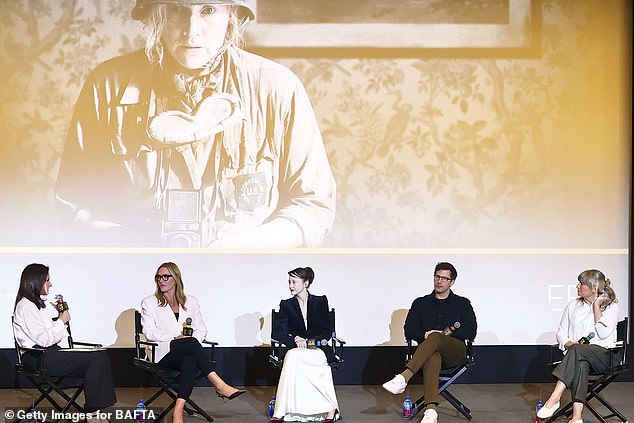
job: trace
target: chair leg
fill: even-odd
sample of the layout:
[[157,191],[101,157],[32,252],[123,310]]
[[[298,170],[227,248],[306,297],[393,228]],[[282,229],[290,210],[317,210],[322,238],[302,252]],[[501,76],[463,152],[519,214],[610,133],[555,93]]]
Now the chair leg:
[[469,407],[467,407],[448,391],[446,389],[439,393],[455,408],[466,418],[470,421],[472,418]]
[[[618,417],[621,422],[627,422],[627,420],[623,414],[621,413],[610,403],[597,391],[590,391],[586,403],[586,407],[603,423],[608,419],[612,417]],[[594,409],[589,402],[593,398],[595,398],[612,413],[611,414],[600,416]]]

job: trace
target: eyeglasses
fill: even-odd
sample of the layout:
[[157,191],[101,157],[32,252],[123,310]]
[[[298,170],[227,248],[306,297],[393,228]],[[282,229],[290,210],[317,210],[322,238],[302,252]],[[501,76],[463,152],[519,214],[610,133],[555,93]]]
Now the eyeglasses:
[[434,280],[440,281],[444,283],[451,281],[452,279],[449,277],[437,275],[434,275]]
[[169,274],[165,274],[161,275],[157,274],[154,278],[156,282],[159,282],[161,280],[165,281],[170,280],[168,279],[174,275]]

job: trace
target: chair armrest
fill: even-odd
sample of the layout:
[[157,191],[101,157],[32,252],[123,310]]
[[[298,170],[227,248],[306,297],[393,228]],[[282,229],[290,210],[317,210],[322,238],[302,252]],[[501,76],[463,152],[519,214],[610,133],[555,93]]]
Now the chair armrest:
[[[415,340],[411,339],[406,339],[407,348],[406,352],[405,363],[406,364],[410,361],[413,355],[413,352],[418,344]],[[416,345],[413,344],[416,343]]]
[[[20,347],[20,353],[30,352],[33,353],[37,355],[37,369],[34,369],[39,371],[43,370],[43,359],[45,352],[46,354],[46,349],[40,348],[34,348]],[[24,366],[20,358],[19,363],[20,365]],[[31,366],[26,366],[29,367]]]
[[549,347],[549,361],[546,363],[547,367],[552,369],[561,363],[562,358],[556,359],[555,358],[555,353],[556,351],[561,358],[563,356],[563,352],[559,349],[559,344],[551,344],[547,347]]
[[333,352],[338,364],[341,364],[343,361],[343,352],[344,346],[346,343],[346,341],[340,338],[335,335],[331,336],[332,342],[332,346]]
[[218,342],[213,341],[209,341],[203,338],[202,343],[202,344],[211,346],[210,351],[210,358],[213,368],[215,369],[216,364],[215,357],[215,348],[218,344]]
[[73,344],[76,345],[91,347],[96,348],[102,348],[103,346],[102,344],[94,343],[89,343],[77,341],[74,341]]
[[614,363],[614,353],[618,352],[622,353],[625,351],[623,342],[619,341],[615,347],[607,348],[610,352],[610,366],[609,364],[610,369],[613,369],[623,364],[623,357],[621,354],[621,358],[620,358],[618,363]]
[[282,349],[287,347],[281,342],[277,339],[271,338],[271,351],[269,355],[269,362],[275,366],[280,368],[281,363]]
[[145,357],[142,357],[141,351],[140,348],[142,346],[151,347],[151,363],[155,363],[155,350],[159,343],[143,340],[138,340],[137,343],[136,353],[137,357],[135,358],[142,360],[148,361],[147,354],[148,353],[144,353]]
[[285,344],[278,340],[273,338],[271,338],[271,346],[272,348],[276,348],[278,349],[287,347],[286,344]]
[[342,345],[345,345],[346,343],[346,341],[340,338],[335,336],[336,337],[332,337],[331,339],[338,343]]

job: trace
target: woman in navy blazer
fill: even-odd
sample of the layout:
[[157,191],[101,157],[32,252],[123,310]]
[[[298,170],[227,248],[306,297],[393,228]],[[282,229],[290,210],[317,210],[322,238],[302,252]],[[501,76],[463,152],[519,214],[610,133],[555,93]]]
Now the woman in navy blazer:
[[328,300],[326,296],[311,295],[308,290],[314,279],[314,272],[310,267],[300,268],[288,272],[289,277],[288,282],[292,298],[280,301],[279,314],[272,332],[273,338],[283,343],[287,348],[284,358],[284,362],[276,395],[276,401],[273,420],[296,421],[309,421],[313,418],[333,422],[339,418],[338,404],[333,383],[331,369],[328,363],[334,360],[334,354],[327,345],[321,345],[317,348],[311,348],[312,341],[325,344],[331,337]]

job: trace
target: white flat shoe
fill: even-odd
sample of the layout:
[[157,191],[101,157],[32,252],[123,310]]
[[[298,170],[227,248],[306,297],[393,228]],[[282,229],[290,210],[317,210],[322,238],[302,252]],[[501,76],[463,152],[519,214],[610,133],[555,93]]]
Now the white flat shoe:
[[556,402],[552,407],[542,406],[537,413],[537,417],[544,419],[546,419],[552,416],[560,406],[560,402]]

